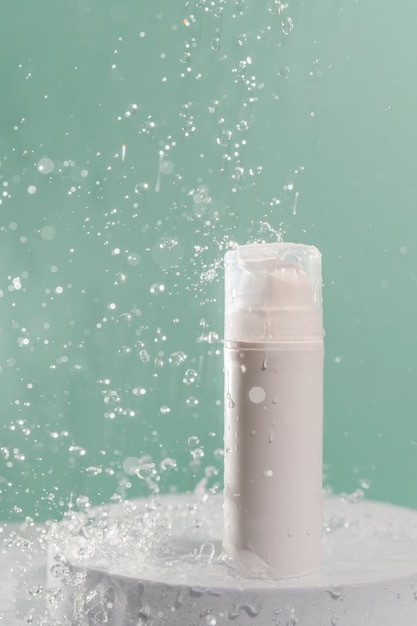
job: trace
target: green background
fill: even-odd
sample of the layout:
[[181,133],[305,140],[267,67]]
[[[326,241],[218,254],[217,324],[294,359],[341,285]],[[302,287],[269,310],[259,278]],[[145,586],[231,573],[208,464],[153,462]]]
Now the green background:
[[0,517],[12,519],[58,517],[82,495],[94,502],[158,491],[191,489],[200,481],[214,491],[221,489],[222,397],[223,254],[235,242],[289,240],[315,244],[323,253],[326,358],[325,449],[326,483],[339,493],[362,489],[372,498],[417,507],[416,343],[417,296],[416,197],[417,138],[415,65],[417,5],[409,0],[394,9],[376,0],[321,0],[317,2],[258,0],[72,0],[3,0],[0,27],[0,448]]

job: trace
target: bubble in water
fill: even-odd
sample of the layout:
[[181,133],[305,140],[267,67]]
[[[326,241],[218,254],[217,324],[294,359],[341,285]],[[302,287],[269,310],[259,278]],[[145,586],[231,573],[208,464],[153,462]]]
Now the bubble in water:
[[102,467],[98,466],[90,466],[85,469],[86,474],[90,476],[97,476],[101,474],[103,470]]
[[135,266],[139,265],[141,261],[141,257],[139,253],[135,252],[130,252],[127,257],[127,263],[131,266]]
[[176,267],[182,259],[184,252],[183,246],[179,243],[178,239],[173,237],[163,236],[155,243],[152,249],[152,256],[155,262],[162,268]]
[[247,41],[247,37],[246,33],[241,33],[243,34],[239,35],[237,40],[239,45],[240,46],[244,46]]
[[191,454],[194,460],[197,460],[203,458],[205,455],[203,448],[197,447],[191,451]]
[[214,100],[210,102],[208,109],[211,114],[215,113],[219,104],[219,102],[218,100]]
[[219,133],[217,137],[217,144],[224,147],[228,146],[230,144],[232,137],[232,132],[229,130],[224,129],[219,132]]
[[125,473],[129,475],[135,475],[139,467],[139,461],[137,457],[127,457],[123,462],[122,466]]
[[199,445],[200,441],[198,437],[196,436],[190,436],[188,439],[188,445],[191,447],[195,447]]
[[174,165],[172,161],[163,159],[160,163],[160,172],[165,175],[169,175],[173,173],[174,169]]
[[193,407],[197,406],[199,402],[197,398],[193,396],[191,396],[186,399],[186,404],[191,407]]
[[121,399],[118,393],[114,390],[109,390],[111,391],[106,392],[104,396],[104,400],[105,404],[114,405],[119,403]]
[[52,605],[63,600],[64,597],[63,592],[60,588],[50,588],[46,590],[45,596],[48,603]]
[[149,183],[145,182],[140,182],[142,183],[138,183],[135,187],[134,190],[136,194],[140,194],[148,190],[149,188]]
[[41,228],[40,234],[43,240],[51,240],[55,238],[56,232],[54,227],[50,225],[47,225]]
[[149,456],[146,456],[138,460],[138,466],[135,473],[140,479],[145,480],[155,477],[157,475],[157,471],[155,463],[151,460]]
[[177,468],[177,464],[176,460],[169,457],[167,457],[161,461],[160,466],[162,471],[169,471],[173,470]]
[[287,16],[282,21],[282,31],[285,35],[289,35],[294,29],[294,25],[293,21],[291,17]]
[[84,496],[82,495],[76,498],[76,505],[79,509],[81,511],[85,511],[91,507],[91,504],[89,499],[88,496]]
[[32,195],[36,193],[37,189],[35,185],[32,185],[28,186],[27,190],[30,195]]
[[232,177],[236,180],[240,180],[244,174],[244,168],[239,166],[235,167]]
[[[113,284],[116,286],[121,285],[126,283],[127,279],[127,275],[120,272],[118,272],[115,277],[115,280]],[[126,313],[121,315],[119,319],[126,321],[128,321],[127,317],[130,315]]]
[[37,596],[41,594],[43,590],[43,586],[38,584],[29,588],[28,593],[32,596]]
[[196,382],[197,376],[197,372],[193,369],[187,369],[185,372],[183,379],[183,383],[187,385],[191,385]]
[[160,413],[164,415],[169,414],[171,411],[170,407],[166,405],[164,405],[160,407]]
[[65,564],[60,562],[55,564],[50,568],[50,572],[52,576],[57,578],[61,578],[65,576],[69,573],[69,568]]
[[50,159],[45,157],[45,158],[40,159],[37,165],[37,168],[40,173],[46,175],[52,173],[54,169],[54,162]]
[[178,366],[182,364],[187,358],[187,354],[181,351],[177,351],[172,353],[171,354],[168,359],[169,363],[173,364],[174,366]]

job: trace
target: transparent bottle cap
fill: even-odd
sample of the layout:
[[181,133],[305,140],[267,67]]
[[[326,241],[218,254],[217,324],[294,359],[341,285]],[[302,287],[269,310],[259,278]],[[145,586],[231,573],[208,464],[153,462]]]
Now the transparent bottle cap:
[[300,244],[278,242],[269,244],[253,244],[240,246],[225,255],[225,340],[247,342],[312,340],[323,339],[322,310],[321,254],[316,247]]

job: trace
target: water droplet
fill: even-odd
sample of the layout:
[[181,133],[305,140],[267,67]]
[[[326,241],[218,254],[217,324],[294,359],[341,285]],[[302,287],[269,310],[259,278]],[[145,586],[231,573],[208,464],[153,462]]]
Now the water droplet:
[[230,394],[231,393],[227,393],[226,397],[228,409],[229,408],[231,409],[235,407],[235,404]]
[[332,599],[337,600],[339,599],[342,593],[341,590],[337,589],[328,589],[328,592]]
[[260,610],[259,608],[253,605],[247,604],[241,605],[235,605],[232,611],[229,612],[229,619],[232,620],[239,618],[239,612],[244,611],[250,617],[255,617],[259,614]]
[[255,404],[259,404],[263,402],[265,400],[266,394],[265,390],[261,387],[257,386],[255,386],[250,389],[249,394],[249,400]]
[[272,471],[274,470],[267,469],[269,470],[265,470],[263,474],[265,476],[263,477],[269,478],[273,477],[274,472]]

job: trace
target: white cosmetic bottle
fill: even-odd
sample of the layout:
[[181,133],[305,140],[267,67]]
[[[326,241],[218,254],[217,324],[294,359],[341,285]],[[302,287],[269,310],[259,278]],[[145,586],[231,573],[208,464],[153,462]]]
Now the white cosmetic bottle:
[[224,508],[225,515],[224,550],[238,568],[247,571],[262,568],[275,577],[296,577],[320,570],[321,564],[322,518],[323,338],[320,252],[312,246],[278,242],[240,246],[225,255],[225,485]]

